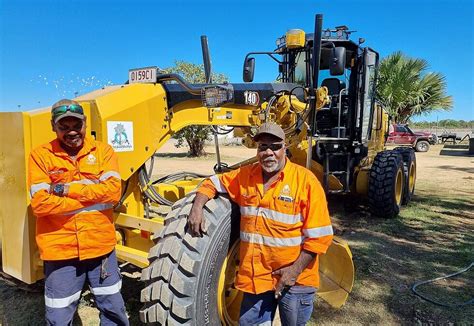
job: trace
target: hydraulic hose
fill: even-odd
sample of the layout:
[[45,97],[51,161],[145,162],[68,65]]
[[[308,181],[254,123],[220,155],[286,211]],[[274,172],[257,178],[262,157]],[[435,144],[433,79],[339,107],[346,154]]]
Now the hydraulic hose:
[[417,282],[412,286],[412,290],[416,295],[425,300],[432,303],[440,306],[449,307],[456,307],[469,305],[474,304],[474,297],[467,301],[460,303],[450,304],[437,301],[433,299],[427,297],[418,292],[416,289],[419,285],[421,285],[449,278],[458,275],[467,271],[474,266],[474,262],[472,262],[468,267],[461,270],[457,272],[444,276],[429,280]]

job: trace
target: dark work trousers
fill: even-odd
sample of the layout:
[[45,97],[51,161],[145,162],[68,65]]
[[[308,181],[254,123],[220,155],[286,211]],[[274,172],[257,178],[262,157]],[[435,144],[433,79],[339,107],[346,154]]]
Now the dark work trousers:
[[122,283],[115,252],[115,250],[104,256],[92,259],[82,261],[75,259],[56,261],[44,261],[45,279],[45,293],[46,321],[47,325],[72,325],[72,321],[78,305],[85,282],[87,281],[91,291],[95,298],[96,305],[100,311],[100,325],[129,325],[123,300],[120,291]]

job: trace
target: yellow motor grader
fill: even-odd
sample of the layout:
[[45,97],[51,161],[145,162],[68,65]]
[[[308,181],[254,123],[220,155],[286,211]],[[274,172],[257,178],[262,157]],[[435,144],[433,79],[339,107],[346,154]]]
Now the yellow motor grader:
[[[238,267],[239,231],[239,213],[226,196],[218,196],[206,204],[207,235],[193,238],[187,231],[186,220],[194,198],[194,190],[205,176],[188,173],[177,173],[154,181],[151,171],[154,153],[178,131],[189,125],[205,125],[234,127],[234,135],[242,137],[244,146],[255,147],[252,137],[258,126],[267,121],[275,121],[283,127],[287,136],[288,156],[291,160],[310,169],[319,179],[328,193],[352,194],[366,197],[374,214],[389,217],[397,216],[401,204],[409,201],[414,190],[416,164],[413,152],[405,149],[389,151],[383,149],[388,126],[388,116],[374,98],[378,59],[376,51],[349,40],[350,31],[344,26],[331,30],[322,30],[322,15],[316,15],[315,32],[307,34],[300,30],[291,30],[277,40],[277,48],[272,52],[250,52],[245,59],[243,73],[244,83],[213,84],[210,79],[210,63],[206,39],[202,38],[204,62],[208,84],[189,84],[179,75],[161,73],[155,66],[130,70],[128,83],[97,90],[77,98],[85,110],[89,135],[112,146],[118,154],[123,193],[114,215],[117,238],[116,252],[120,260],[141,267],[144,286],[140,298],[144,305],[140,312],[142,322],[168,325],[237,324],[242,294],[232,286]],[[50,108],[25,112],[0,113],[0,129],[3,135],[0,141],[0,223],[2,250],[2,265],[4,272],[29,285],[43,278],[43,268],[35,242],[35,219],[29,205],[29,190],[27,186],[27,161],[31,149],[54,138],[54,133],[50,129]],[[351,291],[354,280],[354,267],[349,246],[337,236],[327,254],[320,257],[321,284],[318,295],[334,307],[342,307]],[[267,55],[277,62],[279,75],[277,83],[252,83],[257,55]],[[219,161],[214,170],[218,172],[254,162],[255,157],[234,166],[227,166]]]

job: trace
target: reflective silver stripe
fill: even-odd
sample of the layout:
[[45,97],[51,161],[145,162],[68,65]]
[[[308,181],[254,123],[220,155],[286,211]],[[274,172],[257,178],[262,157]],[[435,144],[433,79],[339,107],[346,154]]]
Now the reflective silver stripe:
[[333,229],[331,225],[327,226],[308,229],[303,229],[303,232],[306,237],[311,238],[316,238],[324,236],[333,235]]
[[240,211],[241,215],[259,216],[279,222],[287,224],[295,224],[303,220],[302,214],[287,214],[266,208],[246,206],[241,206]]
[[218,176],[216,175],[214,175],[210,177],[211,182],[213,183],[217,191],[217,192],[222,193],[227,193],[227,191],[223,185],[222,184]]
[[54,308],[65,308],[72,304],[73,303],[79,300],[81,295],[82,290],[81,290],[68,297],[64,298],[50,298],[45,295],[45,304],[47,307]]
[[113,208],[113,205],[111,204],[96,204],[76,210],[62,214],[63,215],[72,215],[81,213],[85,212],[100,211],[108,209]]
[[114,177],[120,180],[121,180],[121,177],[119,173],[115,171],[109,171],[102,174],[99,179],[100,181],[104,181],[111,177]]
[[41,190],[44,190],[49,191],[50,187],[50,184],[43,182],[44,183],[39,183],[31,185],[30,190],[30,196],[33,197],[35,193]]
[[276,238],[262,235],[258,234],[244,232],[240,232],[240,237],[241,241],[258,244],[261,244],[273,247],[284,247],[301,245],[303,241],[304,237],[303,236],[287,238]]
[[91,286],[91,292],[95,295],[111,295],[117,293],[119,293],[122,286],[122,282],[123,281],[119,280],[120,281],[110,286],[104,287],[100,287],[92,288]]

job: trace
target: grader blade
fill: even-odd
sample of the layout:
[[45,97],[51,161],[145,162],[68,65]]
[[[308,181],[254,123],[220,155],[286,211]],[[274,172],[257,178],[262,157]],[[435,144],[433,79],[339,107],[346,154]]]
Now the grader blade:
[[325,255],[320,256],[320,286],[317,293],[324,300],[334,308],[339,308],[344,305],[352,289],[354,281],[354,265],[352,259],[352,254],[348,245],[347,242],[338,237],[335,236],[332,244]]

